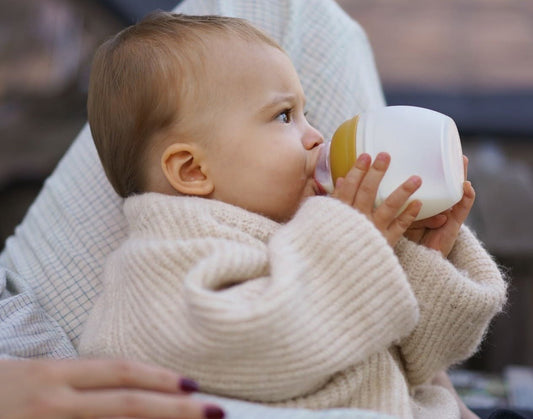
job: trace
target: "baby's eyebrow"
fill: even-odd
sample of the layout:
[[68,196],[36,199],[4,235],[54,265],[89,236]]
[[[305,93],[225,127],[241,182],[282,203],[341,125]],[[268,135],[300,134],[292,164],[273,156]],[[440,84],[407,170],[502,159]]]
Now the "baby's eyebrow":
[[260,111],[262,112],[278,106],[285,103],[289,105],[297,103],[298,99],[296,94],[288,93],[286,94],[277,94],[272,97],[265,105],[261,107]]

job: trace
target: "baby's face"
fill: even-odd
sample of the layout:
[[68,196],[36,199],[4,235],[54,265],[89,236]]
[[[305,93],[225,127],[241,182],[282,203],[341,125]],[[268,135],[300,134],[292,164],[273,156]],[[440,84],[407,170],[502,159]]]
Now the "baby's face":
[[219,41],[214,41],[213,55],[209,57],[208,77],[214,85],[207,110],[212,112],[207,152],[208,170],[214,184],[213,198],[259,213],[281,222],[291,218],[304,198],[320,193],[314,175],[319,146],[323,141],[322,135],[308,123],[304,114],[305,104],[304,93],[295,69],[286,54],[271,46],[246,43],[240,40],[221,47]]

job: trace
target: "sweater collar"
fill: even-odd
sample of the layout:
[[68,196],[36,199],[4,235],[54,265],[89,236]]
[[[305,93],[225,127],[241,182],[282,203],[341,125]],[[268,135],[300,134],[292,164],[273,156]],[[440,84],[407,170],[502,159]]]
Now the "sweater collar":
[[156,193],[145,193],[127,198],[124,203],[124,212],[129,225],[131,234],[147,235],[165,238],[171,238],[177,235],[191,238],[208,236],[212,235],[211,229],[215,226],[226,226],[232,229],[237,229],[264,242],[268,241],[272,234],[279,228],[280,224],[266,217],[220,201],[196,197],[173,196]]

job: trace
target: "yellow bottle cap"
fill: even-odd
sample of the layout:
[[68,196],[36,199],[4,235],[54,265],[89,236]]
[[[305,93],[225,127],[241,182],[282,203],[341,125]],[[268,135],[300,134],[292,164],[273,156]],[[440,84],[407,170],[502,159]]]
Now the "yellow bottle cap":
[[353,118],[346,121],[339,126],[333,135],[330,148],[330,165],[333,182],[334,184],[339,177],[344,177],[356,162],[356,134],[359,117],[358,115]]

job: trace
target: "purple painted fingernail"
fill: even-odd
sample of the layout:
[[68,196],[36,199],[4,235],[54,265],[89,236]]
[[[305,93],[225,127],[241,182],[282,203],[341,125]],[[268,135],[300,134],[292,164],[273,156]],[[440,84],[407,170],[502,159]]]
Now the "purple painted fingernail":
[[179,388],[184,392],[189,393],[196,392],[200,389],[199,388],[198,384],[193,380],[188,378],[180,378],[178,385]]
[[222,419],[226,416],[225,415],[224,411],[220,408],[216,406],[206,406],[204,410],[204,417],[207,419]]

